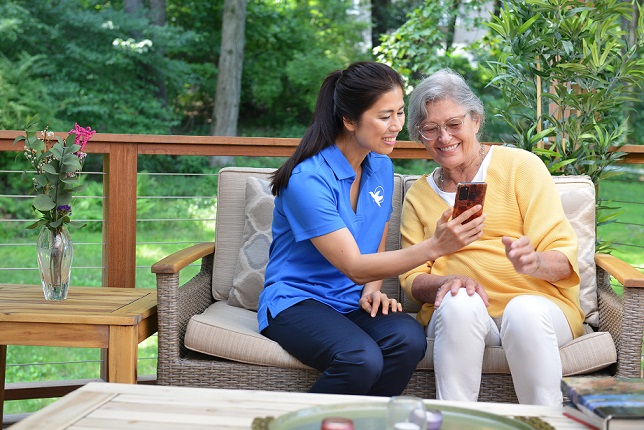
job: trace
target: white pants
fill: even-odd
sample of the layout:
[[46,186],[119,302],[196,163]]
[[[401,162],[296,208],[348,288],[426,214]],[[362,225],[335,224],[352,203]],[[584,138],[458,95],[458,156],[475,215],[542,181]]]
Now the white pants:
[[439,307],[435,309],[427,330],[427,336],[434,339],[434,363],[438,400],[477,401],[480,388],[483,358],[485,346],[503,346],[512,376],[519,403],[560,406],[563,400],[560,385],[562,370],[559,347],[573,339],[569,325],[562,311],[551,301],[541,296],[527,295],[514,298],[506,306],[499,329],[495,320],[490,317],[480,295],[468,296],[464,288],[455,296],[447,294]]

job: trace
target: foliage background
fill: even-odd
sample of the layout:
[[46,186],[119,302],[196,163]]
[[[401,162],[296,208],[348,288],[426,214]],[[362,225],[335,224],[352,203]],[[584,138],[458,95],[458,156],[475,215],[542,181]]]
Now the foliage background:
[[[27,114],[37,113],[50,120],[52,130],[64,130],[75,122],[91,126],[99,132],[162,134],[208,134],[212,119],[220,44],[223,0],[166,0],[166,25],[154,25],[144,9],[139,13],[125,13],[123,0],[3,0],[0,4],[0,129],[21,129]],[[389,63],[407,77],[410,88],[425,75],[441,67],[452,67],[464,75],[483,99],[490,115],[484,141],[510,140],[509,129],[493,116],[503,108],[498,91],[487,85],[492,78],[479,66],[499,55],[497,39],[488,35],[467,46],[454,44],[454,30],[483,28],[482,22],[489,19],[489,6],[498,2],[479,0],[456,1],[406,0],[247,0],[245,44],[239,126],[239,135],[300,137],[310,120],[318,88],[324,76],[333,70],[362,59],[375,59]],[[630,143],[643,143],[643,121],[631,121]],[[361,12],[369,11],[367,22]]]

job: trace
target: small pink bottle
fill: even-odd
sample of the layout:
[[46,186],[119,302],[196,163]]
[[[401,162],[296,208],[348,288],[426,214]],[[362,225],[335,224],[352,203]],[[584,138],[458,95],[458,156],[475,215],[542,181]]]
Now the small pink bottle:
[[354,425],[352,420],[346,418],[338,417],[326,417],[322,422],[320,430],[354,430]]

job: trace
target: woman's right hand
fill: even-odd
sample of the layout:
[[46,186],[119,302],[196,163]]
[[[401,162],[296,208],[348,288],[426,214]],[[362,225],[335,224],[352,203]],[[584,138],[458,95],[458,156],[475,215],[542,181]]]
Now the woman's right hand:
[[454,219],[449,220],[452,213],[452,208],[445,211],[437,222],[434,234],[429,240],[434,242],[433,245],[439,255],[437,257],[450,254],[473,242],[482,236],[482,231],[484,224],[485,214],[480,216],[465,224],[461,224],[481,209],[481,205],[477,205],[464,212]]
[[472,278],[466,276],[452,275],[447,276],[443,277],[443,281],[436,292],[434,303],[434,307],[439,307],[444,297],[448,294],[456,295],[461,288],[465,288],[468,295],[471,296],[476,293],[481,297],[486,307],[489,306],[489,302],[487,294],[483,286]]

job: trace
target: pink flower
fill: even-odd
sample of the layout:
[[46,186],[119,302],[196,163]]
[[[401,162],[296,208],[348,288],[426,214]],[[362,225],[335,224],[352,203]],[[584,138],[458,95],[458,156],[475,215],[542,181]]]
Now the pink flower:
[[86,145],[88,141],[92,138],[96,131],[91,129],[90,127],[84,128],[75,123],[75,129],[70,130],[69,134],[75,134],[75,144],[76,144],[81,146],[80,151],[82,151]]

